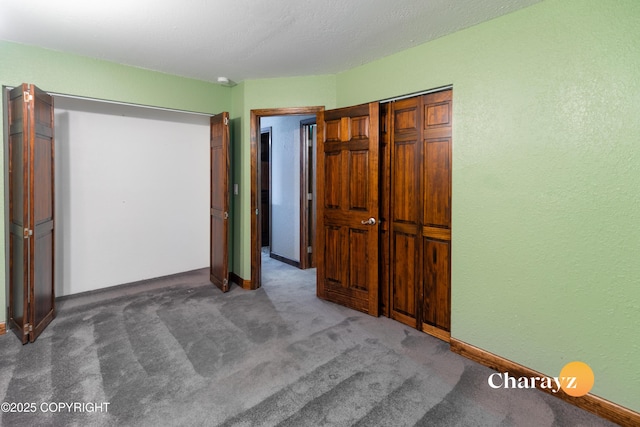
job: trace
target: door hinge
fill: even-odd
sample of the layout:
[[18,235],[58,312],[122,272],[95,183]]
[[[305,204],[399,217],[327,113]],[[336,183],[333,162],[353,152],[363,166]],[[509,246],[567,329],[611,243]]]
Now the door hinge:
[[308,193],[307,195],[307,199],[308,201],[312,201],[313,199],[313,195],[312,193]]
[[223,285],[226,286],[228,285],[228,279],[226,278],[224,279],[223,280]]
[[228,117],[224,117],[224,125],[228,125],[227,126],[229,125],[229,121]]
[[307,253],[310,254],[312,253],[312,246],[308,246],[307,249]]
[[255,209],[255,214],[256,216],[259,215],[259,210],[257,209]]
[[23,92],[24,102],[29,102],[33,100],[33,96],[27,91],[25,91]]
[[28,228],[24,228],[23,235],[24,239],[28,239],[29,237],[33,235],[33,230],[32,230]]
[[31,324],[28,323],[23,326],[23,335],[27,335],[34,330]]
[[229,215],[227,211],[225,211],[224,214],[224,218],[226,221],[229,217]]

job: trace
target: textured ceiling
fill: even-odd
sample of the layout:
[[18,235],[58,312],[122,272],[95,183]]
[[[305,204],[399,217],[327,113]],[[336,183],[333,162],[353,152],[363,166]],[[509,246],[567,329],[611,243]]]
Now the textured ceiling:
[[219,75],[237,82],[248,79],[337,73],[533,4],[541,0],[229,0],[120,0],[98,1],[76,0],[0,0],[0,39],[98,58],[120,63],[214,82]]

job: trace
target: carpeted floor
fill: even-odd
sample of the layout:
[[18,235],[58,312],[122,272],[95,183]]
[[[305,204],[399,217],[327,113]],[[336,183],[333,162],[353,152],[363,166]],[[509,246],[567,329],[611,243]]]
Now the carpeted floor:
[[[450,352],[445,343],[387,318],[374,318],[315,298],[315,270],[303,271],[264,257],[263,288],[247,292],[235,286],[226,295],[210,284],[205,270],[60,300],[57,317],[34,344],[22,346],[12,332],[0,337],[0,402],[14,403],[10,409],[36,410],[32,413],[4,412],[0,421],[1,426],[73,425],[82,426],[199,426],[351,426],[609,426],[608,422],[536,390],[495,390],[488,387],[487,378],[493,371]],[[90,404],[107,402],[99,411]],[[70,410],[64,403],[78,404]]]

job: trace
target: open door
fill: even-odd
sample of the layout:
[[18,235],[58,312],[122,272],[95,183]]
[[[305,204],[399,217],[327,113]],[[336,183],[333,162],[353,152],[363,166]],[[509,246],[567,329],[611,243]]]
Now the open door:
[[210,125],[210,189],[211,193],[210,204],[210,280],[224,292],[229,291],[228,272],[229,204],[229,116],[226,111],[211,118]]
[[317,265],[317,293],[318,297],[376,316],[379,310],[378,280],[379,222],[378,177],[379,145],[379,103],[375,103],[319,112],[317,118],[318,153],[317,158],[317,246],[318,250]]
[[9,168],[9,220],[10,224],[9,249],[10,262],[9,309],[9,324],[23,343],[34,341],[55,316],[54,269],[54,136],[53,101],[51,96],[32,85],[24,84],[10,91],[8,106],[9,133],[8,144]]

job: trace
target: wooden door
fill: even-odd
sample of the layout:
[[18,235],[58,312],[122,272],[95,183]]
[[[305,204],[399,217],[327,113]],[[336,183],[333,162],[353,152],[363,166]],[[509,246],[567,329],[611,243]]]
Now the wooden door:
[[389,106],[390,150],[390,175],[388,179],[390,191],[389,295],[389,317],[448,341],[450,334],[450,306],[451,206],[452,90],[440,92],[414,97],[394,102]]
[[423,163],[421,171],[423,185],[422,229],[423,289],[422,308],[422,330],[446,340],[450,338],[451,272],[451,230],[452,136],[452,90],[448,90],[423,96],[423,139],[422,143]]
[[317,116],[318,153],[317,160],[317,246],[318,250],[317,265],[317,293],[319,297],[376,316],[379,309],[378,280],[379,227],[378,168],[379,106],[377,102],[358,106],[320,112]]
[[9,208],[10,233],[9,250],[10,254],[9,323],[23,343],[34,341],[55,316],[54,247],[54,122],[52,97],[33,85],[24,84],[10,91],[8,107],[9,127]]
[[390,317],[413,327],[418,327],[418,304],[421,288],[421,223],[420,219],[422,194],[420,186],[422,119],[421,109],[423,97],[414,97],[393,103],[391,107],[392,112],[391,117],[392,140],[391,149],[391,176],[390,273]]
[[226,111],[211,118],[210,125],[210,254],[210,281],[224,292],[229,291],[228,272],[229,210],[229,167],[230,163],[229,152],[229,116]]

